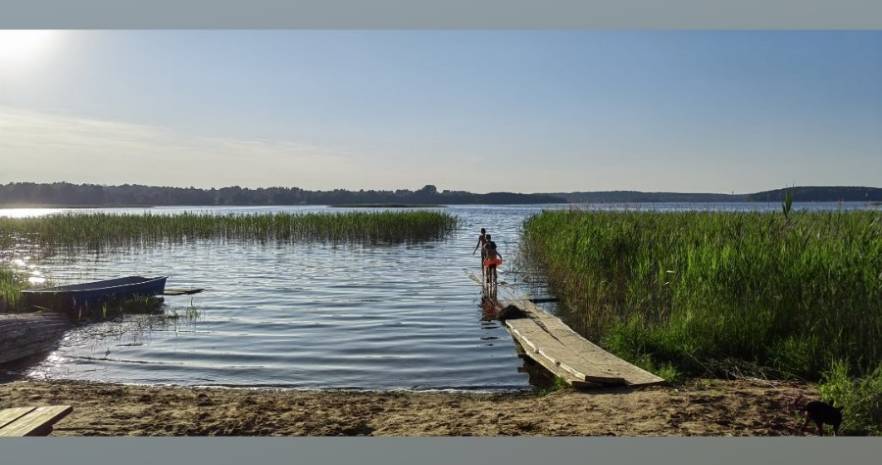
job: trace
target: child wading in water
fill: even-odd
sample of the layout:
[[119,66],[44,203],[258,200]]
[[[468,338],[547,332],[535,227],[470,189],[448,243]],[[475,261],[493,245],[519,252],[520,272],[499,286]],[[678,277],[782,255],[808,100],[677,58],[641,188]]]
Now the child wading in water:
[[485,257],[485,246],[488,239],[485,228],[481,228],[480,233],[477,244],[473,251],[473,255],[480,247],[481,253],[482,280],[485,276],[484,264]]
[[498,252],[496,244],[492,240],[490,235],[486,235],[486,240],[484,248],[484,256],[483,265],[486,270],[484,274],[487,283],[496,284],[497,282],[497,266],[503,263],[501,254]]

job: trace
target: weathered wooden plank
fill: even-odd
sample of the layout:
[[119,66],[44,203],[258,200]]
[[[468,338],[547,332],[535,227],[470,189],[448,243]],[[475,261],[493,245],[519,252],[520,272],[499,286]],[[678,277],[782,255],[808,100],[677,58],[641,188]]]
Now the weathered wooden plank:
[[16,347],[12,350],[3,352],[3,363],[14,362],[18,360],[50,352],[58,346],[58,340],[47,340],[45,341],[39,341]]
[[616,374],[624,380],[627,384],[632,386],[658,384],[665,380],[608,352],[579,335],[560,321],[549,321],[543,320],[547,330],[564,345],[572,349],[598,367],[603,367],[607,372]]
[[517,332],[521,337],[527,341],[533,352],[547,359],[562,370],[569,373],[577,379],[583,382],[590,382],[606,384],[626,384],[625,380],[615,372],[592,363],[570,348],[561,343],[542,327],[533,318],[522,318],[520,319],[506,320],[505,324],[513,333]]
[[163,293],[163,295],[170,296],[190,295],[199,293],[203,292],[204,288],[166,288]]
[[5,426],[0,429],[0,437],[40,436],[49,434],[54,424],[69,414],[72,410],[72,406],[46,406],[36,408],[22,417]]
[[663,383],[663,379],[624,360],[606,351],[587,340],[567,326],[563,321],[538,307],[526,299],[518,299],[505,304],[511,304],[524,311],[528,318],[522,320],[532,321],[539,329],[538,331],[527,323],[513,323],[519,320],[505,320],[513,325],[520,325],[524,327],[522,333],[529,332],[525,337],[532,337],[542,349],[535,353],[544,352],[544,356],[550,359],[558,367],[587,382],[602,384],[623,384],[631,386],[642,386]]
[[66,315],[50,312],[34,312],[30,313],[0,314],[0,364],[5,363],[41,353],[51,349],[55,343],[60,340],[64,332],[71,324]]
[[[573,373],[563,369],[554,361],[541,353],[537,343],[529,338],[529,332],[522,327],[517,328],[524,323],[514,323],[518,320],[505,321],[512,335],[525,354],[538,363],[554,375],[562,379],[569,384],[577,387],[581,387],[586,385],[584,378],[580,378]],[[527,322],[530,320],[522,320]],[[511,321],[511,326],[508,325]]]
[[20,326],[8,326],[0,329],[0,335],[2,335],[4,341],[13,342],[17,339],[34,339],[32,338],[51,334],[56,330],[63,330],[70,326],[51,322],[42,323],[40,322],[30,321]]
[[608,352],[584,338],[573,330],[561,320],[555,316],[545,311],[528,301],[519,301],[516,305],[537,321],[554,338],[586,360],[596,369],[608,375],[615,376],[623,379],[626,384],[633,386],[639,386],[663,383],[664,379],[630,363]]
[[0,429],[20,418],[26,414],[34,410],[36,407],[19,407],[15,408],[11,408],[0,410]]

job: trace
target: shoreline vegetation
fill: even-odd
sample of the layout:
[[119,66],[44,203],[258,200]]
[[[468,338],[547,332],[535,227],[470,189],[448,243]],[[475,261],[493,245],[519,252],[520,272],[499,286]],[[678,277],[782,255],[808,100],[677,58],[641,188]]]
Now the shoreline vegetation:
[[523,251],[528,262],[544,271],[555,294],[560,298],[564,319],[575,329],[620,356],[672,380],[698,376],[727,376],[746,374],[765,378],[819,380],[824,398],[845,409],[844,433],[879,435],[882,421],[882,223],[880,212],[789,212],[784,213],[681,212],[677,213],[546,211],[525,221]]
[[458,190],[439,190],[433,185],[427,185],[417,190],[404,189],[388,190],[345,190],[313,191],[292,187],[246,188],[235,186],[218,188],[172,187],[167,186],[74,184],[65,182],[47,183],[18,182],[0,185],[0,208],[38,208],[43,207],[66,208],[111,207],[191,206],[285,206],[308,205],[422,205],[529,204],[680,202],[687,203],[730,202],[780,202],[789,194],[797,202],[882,202],[882,188],[857,186],[803,186],[740,194],[618,191],[536,193],[493,192],[481,194]]

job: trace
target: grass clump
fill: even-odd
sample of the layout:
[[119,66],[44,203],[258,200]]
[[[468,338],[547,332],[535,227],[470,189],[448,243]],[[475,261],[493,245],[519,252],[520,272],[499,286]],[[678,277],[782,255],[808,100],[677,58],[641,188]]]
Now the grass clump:
[[562,298],[563,317],[586,337],[601,341],[608,349],[643,366],[665,372],[665,377],[726,372],[753,366],[778,375],[818,379],[833,359],[849,360],[848,367],[859,376],[871,373],[882,361],[882,215],[878,212],[791,212],[786,214],[711,212],[603,212],[559,211],[542,213],[525,221],[523,252],[544,271],[554,291]]
[[61,214],[30,218],[0,218],[0,238],[47,246],[97,247],[106,246],[144,246],[168,241],[179,242],[202,239],[273,241],[289,242],[312,241],[369,243],[373,244],[418,242],[442,238],[456,227],[457,221],[454,216],[444,213],[428,211],[408,211],[404,212],[362,212],[294,214],[288,213],[219,215],[196,213],[186,213],[175,215],[91,213],[87,214]]
[[20,301],[20,291],[26,287],[26,282],[19,276],[14,273],[11,269],[0,264],[0,313],[10,311],[17,309]]
[[558,376],[554,376],[553,380],[546,386],[539,388],[536,392],[536,396],[543,397],[555,392],[571,388],[564,378]]
[[836,361],[831,366],[830,370],[825,373],[819,388],[822,398],[834,406],[843,408],[843,422],[841,426],[841,432],[845,434],[862,435],[882,435],[882,364],[877,365],[875,369],[865,376],[856,378],[850,376],[849,364],[842,361]]

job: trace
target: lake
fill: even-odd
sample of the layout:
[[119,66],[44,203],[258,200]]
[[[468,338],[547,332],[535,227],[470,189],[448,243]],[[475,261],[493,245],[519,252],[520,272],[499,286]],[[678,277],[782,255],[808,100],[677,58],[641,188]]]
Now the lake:
[[[373,246],[316,244],[262,244],[250,241],[201,241],[140,249],[58,254],[43,258],[26,247],[4,251],[2,259],[32,276],[35,282],[47,278],[57,285],[129,275],[169,275],[168,287],[201,287],[207,290],[195,296],[165,297],[166,313],[181,315],[175,319],[133,315],[122,320],[87,325],[70,330],[58,349],[36,364],[23,368],[26,377],[89,380],[127,383],[300,388],[505,390],[530,389],[530,382],[509,334],[496,322],[482,321],[481,288],[469,275],[480,275],[479,256],[472,254],[480,227],[486,227],[507,261],[500,270],[498,278],[508,284],[500,289],[500,295],[529,293],[538,297],[545,297],[541,277],[512,270],[510,260],[516,257],[522,221],[543,209],[574,208],[678,211],[682,210],[779,211],[778,203],[678,204],[630,204],[505,206],[450,206],[442,210],[461,218],[461,227],[444,240],[415,244]],[[310,206],[306,207],[178,207],[139,209],[0,209],[0,216],[30,216],[69,211],[76,213],[100,211],[163,214],[197,211],[217,214],[283,212],[341,212],[349,209]],[[796,203],[794,209],[826,210],[880,208],[863,203]]]

